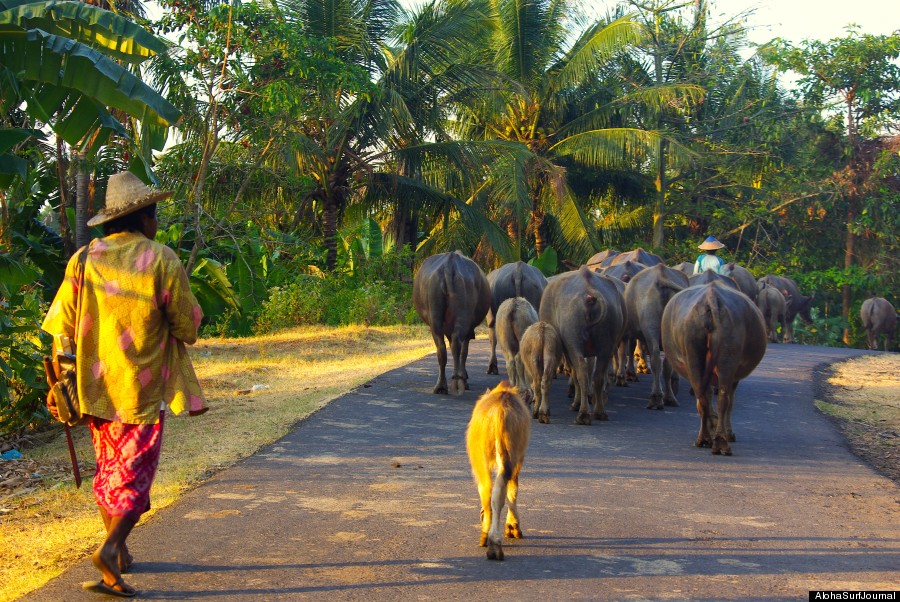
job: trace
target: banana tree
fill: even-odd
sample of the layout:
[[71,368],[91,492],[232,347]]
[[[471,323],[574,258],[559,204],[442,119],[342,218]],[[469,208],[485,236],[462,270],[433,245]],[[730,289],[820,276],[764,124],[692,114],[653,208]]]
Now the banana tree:
[[[86,157],[92,156],[114,133],[126,140],[132,139],[123,123],[112,112],[137,119],[148,128],[165,129],[179,120],[180,112],[132,72],[144,60],[167,49],[166,43],[130,20],[110,11],[79,2],[0,0],[0,115],[21,106],[29,118],[48,125],[60,138]],[[9,184],[10,178],[22,173],[13,153],[6,152],[0,159],[0,165],[14,166],[12,170],[0,168],[0,186]],[[141,159],[145,178],[152,178],[150,148],[137,148],[137,156]],[[0,141],[19,134],[0,130]],[[86,222],[88,215],[78,215],[77,223]],[[147,140],[155,140],[161,148],[159,136],[148,136]]]

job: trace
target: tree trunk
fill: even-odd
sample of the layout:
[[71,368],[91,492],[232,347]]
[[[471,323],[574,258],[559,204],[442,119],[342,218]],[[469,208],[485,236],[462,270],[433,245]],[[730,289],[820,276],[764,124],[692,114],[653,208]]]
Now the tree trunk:
[[667,184],[666,177],[666,141],[661,140],[658,147],[657,176],[655,181],[656,197],[653,219],[653,246],[655,250],[660,251],[663,249],[665,241],[664,222],[666,211],[665,201]]
[[5,191],[0,190],[0,252],[6,253],[10,252],[11,248],[8,232],[8,228],[9,218]]
[[60,202],[58,215],[59,223],[59,232],[63,242],[63,249],[64,257],[69,257],[74,254],[75,250],[69,226],[67,210],[68,206],[69,190],[67,179],[68,167],[68,161],[65,155],[64,144],[63,139],[58,136],[56,138],[56,160],[57,174],[59,185]]
[[324,242],[326,249],[326,270],[330,272],[334,270],[336,266],[337,250],[337,208],[333,199],[327,197],[324,198],[323,221],[323,230]]
[[[658,145],[657,172],[655,183],[656,193],[656,199],[653,217],[653,248],[658,252],[662,250],[665,242],[664,223],[666,212],[665,202],[667,185],[666,178],[666,141],[661,139]],[[661,33],[661,26],[662,12],[655,12],[654,76],[656,86],[660,87],[663,82],[663,63],[662,50],[659,44],[659,37]],[[659,122],[657,118],[656,126],[659,130]]]
[[[399,250],[408,244],[413,251],[417,246],[418,220],[418,213],[413,209],[414,199],[398,199],[394,216],[392,222],[391,232],[394,239],[395,248]],[[413,178],[419,175],[413,165],[407,160],[403,160],[400,165],[399,175],[404,177]]]
[[[853,225],[857,216],[858,211],[857,206],[858,202],[857,195],[853,194],[849,200],[849,206],[847,216],[847,227],[845,239],[845,249],[844,268],[846,272],[853,266],[855,253],[856,236],[853,232]],[[846,324],[850,324],[850,309],[852,301],[852,291],[850,283],[845,283],[842,288],[842,318]],[[851,340],[849,327],[844,327],[842,341],[847,345],[851,345]]]
[[[856,237],[853,231],[853,226],[858,214],[859,186],[861,182],[861,166],[857,159],[860,155],[860,150],[857,146],[857,134],[853,111],[853,96],[849,96],[847,100],[847,121],[848,141],[851,152],[849,160],[852,183],[848,200],[847,221],[845,240],[845,249],[844,268],[847,273],[852,266],[854,258]],[[842,317],[846,325],[850,323],[850,307],[852,300],[852,291],[849,283],[842,286]],[[849,345],[851,341],[849,327],[844,327],[842,339],[845,345]]]
[[399,250],[408,245],[413,249],[417,246],[417,213],[411,210],[408,203],[400,202],[397,207],[391,225],[391,234],[393,238],[396,250]]
[[545,216],[543,211],[538,208],[533,208],[532,215],[533,230],[535,241],[535,252],[537,257],[541,257],[544,253],[547,247],[547,242],[544,235],[544,220]]
[[202,211],[202,192],[205,187],[205,180],[207,176],[210,162],[216,151],[219,142],[217,132],[218,125],[217,112],[217,105],[214,104],[211,120],[212,125],[205,141],[200,166],[196,174],[191,193],[191,202],[188,207],[192,210],[192,215],[195,237],[194,244],[186,266],[187,273],[191,274],[194,265],[198,256],[200,249],[203,245],[203,239],[200,220]]
[[88,191],[90,179],[90,174],[87,163],[82,152],[73,153],[76,163],[76,192],[75,215],[75,244],[76,248],[81,248],[89,242],[89,230],[87,225],[89,208]]

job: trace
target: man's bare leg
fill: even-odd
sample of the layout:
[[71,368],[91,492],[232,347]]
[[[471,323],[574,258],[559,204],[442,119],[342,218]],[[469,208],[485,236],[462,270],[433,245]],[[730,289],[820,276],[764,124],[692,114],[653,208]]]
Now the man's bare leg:
[[123,549],[127,551],[125,542],[136,522],[130,518],[118,516],[110,516],[104,511],[100,511],[104,518],[104,523],[108,518],[107,529],[107,538],[95,552],[92,556],[92,561],[97,569],[101,572],[104,583],[111,588],[128,593],[136,591],[122,579],[119,562]]
[[[123,542],[120,548],[118,556],[118,564],[120,573],[127,573],[133,563],[133,557],[129,552],[126,542]],[[108,535],[109,534],[110,528],[110,517],[104,507],[98,506],[102,518]]]

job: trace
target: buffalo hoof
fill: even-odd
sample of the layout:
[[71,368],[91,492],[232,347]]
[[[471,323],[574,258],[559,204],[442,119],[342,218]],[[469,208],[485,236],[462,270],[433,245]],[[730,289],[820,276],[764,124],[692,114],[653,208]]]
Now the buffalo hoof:
[[663,400],[663,402],[665,406],[674,407],[679,407],[679,405],[678,401],[674,398],[668,398]]
[[593,414],[593,418],[600,421],[608,421],[609,419],[608,414],[604,411],[595,411]]
[[575,421],[576,424],[585,425],[591,425],[592,421],[589,413],[579,413]]
[[626,381],[635,382],[639,382],[639,378],[638,378],[637,374],[636,374],[632,372],[628,372],[626,376]]
[[506,524],[505,531],[505,535],[507,538],[518,539],[523,539],[523,535],[521,529],[517,523],[515,524]]
[[435,394],[448,394],[448,389],[446,385],[436,385],[433,390],[434,395]]
[[550,421],[550,416],[549,412],[547,413],[540,413],[536,416],[541,424],[548,424],[552,421]]
[[487,559],[491,560],[504,561],[504,554],[500,543],[493,542],[489,542],[486,557],[487,555]]
[[627,381],[628,380],[618,377],[616,377],[615,384],[616,386],[621,387],[626,387],[628,386]]
[[711,442],[707,439],[701,438],[699,438],[695,441],[694,446],[700,448],[707,447],[711,447]]
[[487,374],[492,375],[497,375],[499,374],[498,367],[496,363],[493,363],[489,365],[487,370]]
[[664,410],[664,407],[661,401],[659,401],[651,399],[648,403],[646,407],[646,409]]
[[717,435],[712,446],[712,453],[715,455],[722,455],[731,456],[732,454],[730,447],[728,443],[724,437]]

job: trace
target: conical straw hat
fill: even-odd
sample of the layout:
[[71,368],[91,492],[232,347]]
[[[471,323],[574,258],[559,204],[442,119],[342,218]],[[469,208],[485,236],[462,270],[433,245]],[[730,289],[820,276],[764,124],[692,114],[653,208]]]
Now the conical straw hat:
[[700,244],[698,248],[702,250],[713,250],[723,248],[726,246],[719,241],[713,236],[708,236],[703,243]]
[[137,176],[130,172],[120,172],[109,177],[106,196],[106,206],[87,222],[87,226],[96,226],[123,216],[153,204],[171,196],[174,192],[155,190],[150,188],[143,183]]

